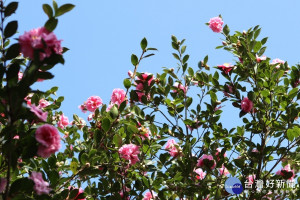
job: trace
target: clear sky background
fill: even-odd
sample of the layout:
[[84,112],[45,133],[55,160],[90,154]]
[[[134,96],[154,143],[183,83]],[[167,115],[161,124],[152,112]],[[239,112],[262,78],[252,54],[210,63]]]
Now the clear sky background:
[[[234,57],[223,50],[216,50],[215,47],[222,44],[222,35],[212,32],[205,24],[211,18],[221,14],[225,24],[229,25],[231,31],[242,31],[260,24],[262,29],[260,38],[269,37],[265,55],[272,58],[279,58],[289,62],[289,66],[299,63],[300,31],[300,0],[281,1],[277,0],[253,0],[249,1],[233,0],[216,0],[212,1],[196,0],[183,1],[175,0],[155,0],[151,1],[137,0],[83,0],[79,1],[71,0],[57,0],[57,4],[72,3],[77,6],[70,12],[59,18],[59,23],[55,33],[58,39],[63,39],[62,45],[71,49],[65,55],[65,66],[59,65],[50,71],[56,76],[53,80],[36,83],[34,87],[43,90],[49,89],[53,86],[59,86],[58,95],[66,97],[61,109],[71,121],[74,112],[86,120],[87,114],[82,114],[78,108],[89,96],[97,95],[108,105],[113,88],[123,88],[123,79],[127,77],[128,70],[134,70],[129,58],[133,53],[139,56],[141,52],[140,41],[145,36],[148,41],[148,46],[154,47],[159,50],[155,56],[145,59],[139,67],[138,72],[162,73],[162,67],[176,68],[177,64],[171,53],[174,52],[171,46],[171,35],[175,35],[180,40],[185,38],[187,47],[186,53],[190,54],[189,65],[197,69],[197,63],[209,54],[209,66],[216,66],[226,62],[234,63]],[[52,0],[20,0],[19,8],[14,18],[19,19],[19,33],[43,26],[47,18],[42,9],[42,3],[52,4]],[[242,124],[238,116],[239,111],[231,106],[224,106],[221,121],[226,127],[231,128]],[[188,94],[195,97],[197,94]]]

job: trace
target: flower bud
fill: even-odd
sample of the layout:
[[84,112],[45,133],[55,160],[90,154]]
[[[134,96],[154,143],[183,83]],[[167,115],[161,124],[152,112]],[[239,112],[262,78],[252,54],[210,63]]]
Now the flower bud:
[[222,44],[225,46],[229,45],[224,41],[222,41]]

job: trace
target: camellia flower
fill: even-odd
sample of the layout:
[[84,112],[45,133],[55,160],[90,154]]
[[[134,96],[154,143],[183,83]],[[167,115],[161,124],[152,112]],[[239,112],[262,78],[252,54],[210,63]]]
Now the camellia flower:
[[[145,93],[144,91],[143,93],[144,88],[144,84],[147,80],[148,83],[148,86],[150,86],[153,79],[154,78],[152,74],[145,72],[146,73],[142,73],[138,78],[137,76],[136,85],[136,90],[139,90],[136,92],[137,94],[140,102],[142,98],[143,95],[144,97]],[[148,94],[147,96],[148,100],[150,98],[150,94]],[[151,76],[151,78],[148,77]]]
[[59,120],[57,125],[58,125],[59,128],[63,129],[67,126],[69,125],[69,121],[68,117],[64,116],[64,114],[63,114],[59,116]]
[[46,120],[47,122],[48,112],[44,112],[38,107],[34,105],[31,105],[30,107],[30,111],[34,113],[40,120],[45,122]]
[[[80,199],[76,198],[81,194],[85,192],[84,191],[81,187],[80,189],[79,187],[77,195],[73,198],[69,200],[86,200],[86,198],[82,198]],[[70,190],[74,187],[69,186],[68,189]],[[77,189],[76,187],[75,189]]]
[[[152,191],[152,193],[149,191],[145,193],[143,200],[154,200],[156,197],[157,196],[155,192]],[[153,197],[152,195],[153,192]]]
[[102,105],[102,99],[98,96],[92,96],[88,98],[86,102],[86,107],[88,111],[93,112],[99,107]]
[[131,78],[133,78],[132,75],[133,77],[133,73],[130,69],[128,72],[128,76]]
[[221,32],[223,28],[222,26],[224,22],[223,23],[222,18],[218,17],[213,17],[215,18],[211,18],[208,23],[209,23],[209,26],[213,32],[219,33]]
[[171,139],[167,141],[166,145],[165,150],[169,151],[169,154],[173,157],[174,157],[178,156],[180,152],[179,151],[179,147],[177,143],[176,143],[174,139]]
[[276,173],[276,175],[280,175],[280,176],[284,177],[288,174],[286,173],[291,173],[291,177],[288,178],[288,180],[293,180],[295,176],[294,169],[293,171],[290,167],[290,164],[287,164],[285,167],[280,170],[279,169]]
[[247,176],[248,183],[250,184],[254,184],[254,180],[256,179],[256,175],[255,174]]
[[40,52],[40,60],[42,60],[47,57],[51,57],[52,53],[58,54],[62,54],[61,40],[58,40],[53,32],[49,32],[45,27],[41,27],[41,28],[34,29],[30,31],[25,33],[19,37],[20,48],[20,52],[25,56],[23,57],[29,57],[30,59],[34,59],[34,50],[42,50],[42,52]]
[[20,81],[23,77],[23,72],[19,71],[18,74],[18,80]]
[[280,64],[284,64],[285,62],[285,61],[278,58],[274,59],[273,59],[271,63],[272,64],[274,65],[277,64],[275,67],[276,69],[280,68]]
[[241,108],[244,112],[248,112],[247,113],[251,111],[253,107],[253,102],[246,97],[245,96],[241,102]]
[[148,139],[150,139],[151,131],[150,132],[149,128],[147,128],[143,126],[139,128],[139,131],[141,139],[144,140],[147,138]]
[[1,178],[0,181],[0,193],[3,193],[5,190],[7,183],[7,179],[5,178]]
[[111,97],[111,103],[114,104],[118,104],[116,105],[120,106],[120,104],[124,101],[126,96],[126,92],[122,89],[116,88],[118,89],[114,89]]
[[[204,154],[198,161],[197,166],[204,168],[203,167],[205,166],[211,168],[209,169],[214,169],[216,165],[216,164],[215,160],[214,160],[212,155],[208,155]],[[205,159],[206,161],[206,162],[210,162],[209,166],[206,166]]]
[[[216,154],[215,154],[218,160],[220,160],[220,155],[221,157],[220,152],[221,154],[221,149],[219,148],[215,149],[217,150]],[[227,156],[226,152],[224,152],[223,157],[226,157]]]
[[230,174],[230,173],[227,168],[223,165],[222,166],[222,167],[218,169],[220,175],[223,176],[223,175],[226,176],[229,174]]
[[40,172],[32,172],[30,178],[31,179],[33,180],[34,184],[34,188],[35,192],[39,195],[45,194],[49,194],[50,190],[52,190],[48,187],[49,185],[49,183],[45,181],[44,180],[42,176],[42,173]]
[[126,159],[124,160],[129,160],[131,165],[133,165],[137,162],[139,161],[138,154],[140,153],[139,148],[137,145],[133,144],[126,144],[122,146],[119,150],[120,151],[118,151],[122,158]]
[[59,150],[60,146],[60,136],[57,129],[53,126],[48,124],[46,124],[41,126],[36,130],[35,137],[36,139],[40,144],[38,148],[37,154],[42,157],[47,158],[52,154]]
[[264,56],[259,57],[257,54],[256,56],[256,61],[259,63],[264,60],[267,60],[265,59],[268,57]]
[[[119,192],[121,199],[124,199],[124,195],[123,191],[129,192],[130,190],[130,188],[129,188],[125,186],[124,185],[124,189],[123,189]],[[126,200],[129,200],[130,198],[131,197],[127,196]]]
[[193,171],[196,172],[198,175],[195,177],[199,180],[203,180],[206,175],[206,173],[200,168],[197,169]]
[[43,99],[40,99],[39,102],[39,106],[40,108],[44,108],[50,105],[50,104],[47,100]]
[[78,106],[79,109],[84,113],[88,112],[87,111],[86,102],[84,102],[84,104]]
[[234,66],[229,63],[225,63],[222,65],[216,66],[219,68],[225,73],[227,74],[232,70]]
[[[173,87],[175,87],[181,90],[185,93],[187,92],[187,87],[184,87],[181,83],[175,82],[177,83],[174,83]],[[173,90],[174,93],[178,93],[180,91],[176,90]]]

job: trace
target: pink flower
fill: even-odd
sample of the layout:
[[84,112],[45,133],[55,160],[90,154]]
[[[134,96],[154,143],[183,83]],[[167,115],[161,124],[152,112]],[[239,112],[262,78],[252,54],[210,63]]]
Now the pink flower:
[[248,112],[247,113],[251,111],[253,107],[253,102],[246,97],[245,96],[241,102],[241,108],[244,112]]
[[42,60],[47,57],[50,57],[52,53],[59,54],[61,55],[62,53],[61,40],[58,40],[53,32],[49,32],[45,27],[41,27],[41,28],[34,29],[30,31],[25,33],[19,37],[20,49],[21,53],[25,56],[23,57],[29,57],[30,59],[34,59],[34,50],[41,50],[40,55],[40,60]]
[[16,135],[12,138],[18,140],[19,139],[19,135]]
[[[81,194],[85,192],[84,191],[81,187],[80,189],[79,187],[77,195],[73,198],[69,200],[86,200],[86,198],[80,199],[76,198]],[[73,187],[69,186],[68,188],[69,190],[73,189]],[[76,187],[75,189],[77,189]]]
[[92,96],[88,98],[86,103],[86,107],[88,111],[93,112],[99,107],[102,105],[102,99],[98,96]]
[[254,153],[258,153],[260,152],[256,149],[252,149],[252,152]]
[[87,109],[85,101],[84,104],[78,106],[79,109],[84,113],[86,113]]
[[23,77],[23,72],[19,71],[18,74],[18,80],[20,81]]
[[[142,98],[142,96],[146,95],[147,98],[148,99],[150,99],[150,94],[147,95],[145,94],[144,89],[144,84],[147,80],[148,84],[148,86],[150,86],[153,79],[153,75],[149,73],[145,72],[146,73],[142,73],[138,78],[137,76],[136,84],[135,82],[136,86],[137,94],[140,102]],[[151,77],[151,78],[148,77],[152,76]]]
[[57,125],[58,125],[59,128],[63,129],[70,124],[69,123],[68,117],[64,116],[64,114],[63,114],[59,116],[59,120]]
[[145,193],[143,200],[154,200],[156,197],[157,196],[155,192],[152,191],[153,195],[153,197],[150,191],[149,191]]
[[[290,164],[287,164],[285,167],[280,170],[279,169],[276,173],[276,175],[279,175],[285,178],[285,176],[289,175],[287,176],[289,177],[288,180],[293,180],[295,176],[294,169],[293,171],[290,167]],[[289,174],[291,173],[291,176],[286,173],[290,173]]]
[[23,99],[26,101],[26,102],[28,106],[31,106],[31,99],[33,95],[34,94],[30,94],[28,95]]
[[272,64],[274,65],[277,64],[275,67],[276,69],[280,68],[280,64],[284,64],[286,62],[278,58],[275,59],[273,59],[271,63]]
[[[174,83],[173,87],[177,88],[181,90],[185,93],[187,92],[187,87],[184,87],[181,83],[175,82],[177,83]],[[178,93],[180,91],[176,90],[173,90],[174,93]]]
[[209,23],[209,27],[211,28],[213,32],[219,33],[221,32],[223,28],[222,26],[224,22],[223,23],[222,18],[218,17],[213,17],[215,18],[211,18],[208,23]]
[[149,128],[146,128],[142,126],[142,127],[139,128],[139,131],[141,139],[144,140],[147,138],[148,139],[150,139],[151,131],[150,132]]
[[116,88],[118,89],[114,89],[111,97],[111,103],[114,104],[118,104],[116,105],[120,106],[120,104],[124,101],[126,96],[126,92],[122,89]]
[[222,166],[222,167],[218,169],[220,175],[223,176],[223,175],[226,176],[229,174],[230,174],[230,173],[227,168],[223,165]]
[[38,148],[37,154],[42,157],[47,158],[52,154],[59,150],[60,146],[60,136],[57,129],[55,127],[48,124],[47,124],[40,126],[36,131],[35,138],[40,144]]
[[256,175],[252,174],[254,175],[251,175],[247,176],[248,184],[254,184],[254,180],[256,179]]
[[265,59],[268,57],[264,56],[259,57],[257,54],[256,56],[256,61],[259,63],[264,60],[267,60]]
[[114,105],[115,104],[109,104],[106,110],[106,112],[109,112]]
[[[130,191],[130,188],[126,187],[125,185],[124,188],[125,189],[123,189],[119,192],[121,199],[124,199],[124,195],[123,191],[128,192]],[[126,200],[129,200],[130,198],[131,197],[127,196]]]
[[169,151],[169,154],[173,157],[175,157],[179,155],[179,149],[178,145],[175,141],[174,139],[169,139],[171,140],[168,140],[166,145],[165,150]]
[[[198,161],[197,166],[198,166],[203,168],[204,166],[211,168],[209,169],[214,169],[216,165],[216,163],[213,158],[213,156],[204,154]],[[207,165],[208,163],[208,166]]]
[[119,150],[120,151],[118,151],[122,158],[126,160],[129,160],[131,165],[133,165],[137,162],[139,161],[138,154],[140,153],[139,148],[137,145],[133,144],[126,144],[122,146]]
[[199,180],[203,180],[206,175],[206,173],[200,168],[197,169],[193,171],[196,172],[198,175],[195,177]]
[[128,72],[128,76],[131,78],[133,78],[132,75],[133,77],[133,73],[130,69]]
[[47,122],[48,112],[44,112],[38,107],[34,105],[31,105],[30,107],[30,111],[34,113],[39,119],[40,120],[45,122],[46,120]]
[[229,63],[225,63],[222,65],[216,66],[219,68],[225,73],[227,74],[232,70],[234,66]]
[[1,178],[0,181],[0,193],[4,192],[6,188],[7,183],[7,179],[5,178]]
[[39,195],[46,194],[50,194],[48,193],[52,190],[48,187],[49,185],[49,183],[45,181],[44,180],[42,176],[42,173],[40,172],[34,172],[34,170],[31,174],[30,178],[28,179],[32,179],[34,183],[34,188],[35,192]]
[[[219,148],[215,149],[217,150],[216,154],[215,154],[218,160],[220,160],[220,155],[219,154],[221,153],[221,149]],[[226,152],[224,152],[223,157],[226,157],[227,156]]]
[[43,99],[40,99],[39,103],[39,107],[42,108],[44,108],[50,105],[50,104],[47,100]]
[[88,116],[87,120],[90,121],[94,118],[95,114],[94,113],[90,113]]

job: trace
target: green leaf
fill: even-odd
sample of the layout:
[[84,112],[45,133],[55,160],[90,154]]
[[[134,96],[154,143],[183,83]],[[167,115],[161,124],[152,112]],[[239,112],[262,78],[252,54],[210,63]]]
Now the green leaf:
[[173,34],[171,37],[171,38],[174,43],[177,43],[178,40],[177,39]]
[[262,46],[261,42],[259,41],[258,40],[255,44],[254,48],[253,49],[253,50],[255,53],[259,51]]
[[288,97],[291,99],[293,99],[297,94],[298,90],[297,86],[296,88],[294,88],[288,93]]
[[111,123],[109,119],[108,118],[104,118],[102,121],[101,127],[102,127],[105,132],[106,132],[110,129]]
[[70,168],[74,175],[75,174],[77,173],[78,163],[76,161],[72,161],[70,165]]
[[226,25],[225,25],[223,29],[223,33],[226,35],[228,35],[230,31],[229,27]]
[[56,12],[58,8],[58,6],[55,0],[53,0],[53,7],[55,11]]
[[185,55],[183,58],[183,63],[186,63],[188,61],[189,57],[189,55]]
[[42,72],[38,71],[37,73],[37,77],[40,79],[46,80],[51,79],[55,76],[51,73],[49,72]]
[[4,31],[4,35],[6,38],[10,37],[16,33],[17,31],[18,26],[18,22],[16,21],[13,21],[9,22],[6,26]]
[[186,46],[182,46],[181,49],[181,54],[184,54],[186,50]]
[[22,178],[15,180],[12,184],[10,188],[10,192],[9,190],[10,195],[14,194],[14,195],[18,193],[25,192],[27,194],[31,194],[31,193],[33,190],[34,182],[31,180],[27,178]]
[[145,38],[143,38],[140,44],[143,51],[144,50],[147,48],[147,39]]
[[45,26],[46,29],[51,32],[55,29],[58,23],[58,20],[53,17],[52,17],[48,19],[44,26]]
[[180,61],[180,60],[179,56],[175,53],[172,53],[172,54],[174,57],[176,59]]
[[134,66],[138,65],[138,57],[134,54],[132,54],[131,57],[131,62]]
[[116,105],[112,106],[112,107],[109,112],[110,112],[110,116],[114,119],[117,118],[118,114],[119,114],[118,111],[117,105]]
[[57,17],[62,15],[72,10],[75,6],[72,4],[65,4],[63,5],[56,10],[55,16]]
[[20,49],[19,43],[18,43],[11,45],[8,49],[6,53],[5,59],[8,60],[10,60],[17,57],[19,54],[19,47]]
[[5,17],[7,17],[14,13],[15,13],[15,12],[18,7],[18,2],[12,2],[8,4],[5,9],[4,13]]
[[116,146],[116,147],[120,147],[122,144],[122,137],[120,136],[121,135],[115,134],[113,138],[113,141]]
[[53,11],[50,5],[48,4],[43,4],[43,6],[42,6],[44,11],[47,15],[49,18],[53,17]]
[[214,93],[216,92],[210,91],[210,96],[212,101],[215,102],[217,101],[217,95]]
[[209,55],[205,56],[203,63],[204,65],[207,64],[208,60],[208,56]]
[[287,132],[287,137],[289,141],[293,141],[295,137],[296,138],[300,136],[300,128],[296,126],[294,127],[292,128],[294,129],[288,129]]
[[123,84],[126,89],[129,89],[131,86],[131,81],[128,79],[124,79]]
[[82,164],[86,164],[88,161],[88,154],[86,153],[84,153],[80,156],[80,160]]
[[127,128],[127,131],[130,133],[138,133],[139,131],[135,126],[131,125],[130,124]]

